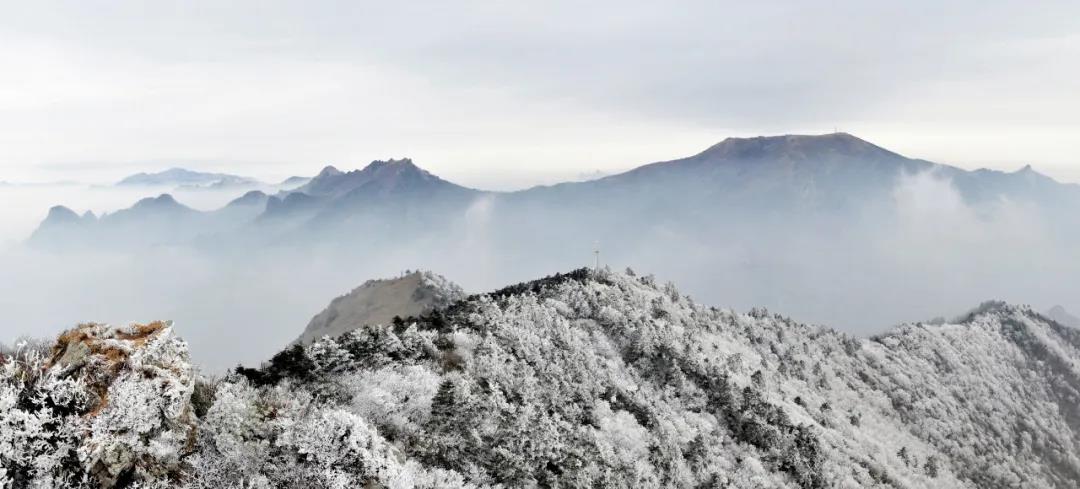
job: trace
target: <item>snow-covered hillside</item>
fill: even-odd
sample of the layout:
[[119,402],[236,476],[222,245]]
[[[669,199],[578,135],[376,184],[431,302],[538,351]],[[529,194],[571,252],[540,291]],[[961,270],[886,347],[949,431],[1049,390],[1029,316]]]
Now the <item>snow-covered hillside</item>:
[[[186,382],[191,368],[166,327],[143,343],[95,326],[103,345],[126,345],[124,361],[113,361],[108,350],[72,370],[61,361],[73,343],[46,356],[25,353],[4,358],[0,392],[0,481],[14,487],[141,484],[145,486],[230,487],[988,487],[1076,487],[1080,472],[1080,334],[1024,307],[990,303],[947,325],[906,325],[877,338],[860,339],[758,310],[743,314],[696,304],[673,287],[628,273],[578,271],[467,298],[425,315],[288,348],[259,369],[241,369],[223,379]],[[119,446],[124,462],[107,471],[95,470],[101,446]],[[96,429],[107,412],[132,411],[102,436]],[[137,351],[162,352],[169,345],[173,361],[144,361]],[[150,395],[149,409],[101,399],[142,399]],[[172,443],[178,433],[191,433],[184,444]]]

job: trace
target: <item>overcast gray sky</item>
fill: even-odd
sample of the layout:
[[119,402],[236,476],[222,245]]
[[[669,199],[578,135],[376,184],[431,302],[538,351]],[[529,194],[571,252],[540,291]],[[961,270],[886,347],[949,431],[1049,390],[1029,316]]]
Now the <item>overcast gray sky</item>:
[[513,187],[692,154],[729,135],[829,132],[836,127],[908,155],[968,167],[1014,169],[1027,163],[1062,180],[1080,181],[1080,2],[928,2],[639,2],[622,0],[583,2],[312,2],[3,2],[0,37],[0,180],[111,179],[128,173],[178,164],[270,178],[313,173],[327,163],[350,169],[376,158],[412,156],[421,166],[458,182],[487,188]]

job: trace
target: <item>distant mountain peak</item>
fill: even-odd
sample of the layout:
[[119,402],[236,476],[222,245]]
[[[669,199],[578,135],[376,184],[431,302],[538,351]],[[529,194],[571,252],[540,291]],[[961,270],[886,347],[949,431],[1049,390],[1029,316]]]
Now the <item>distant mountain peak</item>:
[[1030,164],[1026,164],[1015,172],[1016,174],[1025,176],[1031,179],[1043,179],[1052,180],[1052,178],[1042,173],[1037,170]]
[[326,177],[340,175],[344,173],[332,165],[328,165],[322,169],[316,176],[316,178],[322,177]]
[[264,204],[268,198],[267,194],[259,190],[252,190],[237,198],[231,201],[227,205],[227,207],[231,207],[241,205],[251,205]]
[[1038,171],[1030,164],[1026,164],[1014,172],[1015,174],[1023,176],[1029,178],[1037,178],[1042,177],[1049,178],[1044,175]]
[[178,202],[171,194],[164,193],[156,197],[150,197],[139,200],[133,206],[128,209],[119,211],[115,214],[125,214],[131,212],[140,214],[147,213],[180,213],[195,212],[194,210]]
[[1053,178],[1036,170],[1031,164],[1025,164],[1025,165],[1011,174],[1014,175],[1029,183],[1058,183]]
[[156,197],[150,197],[142,199],[135,203],[133,207],[135,208],[146,207],[168,207],[181,206],[171,194],[163,193]]
[[1045,315],[1051,319],[1063,325],[1075,328],[1080,328],[1080,318],[1077,317],[1068,312],[1062,305],[1055,305],[1047,311]]
[[433,185],[458,187],[420,168],[410,158],[378,160],[373,161],[361,169],[342,172],[331,166],[327,167],[310,181],[294,190],[314,196],[323,196],[340,197],[362,188],[378,193],[405,191],[421,188],[427,188]]
[[[693,156],[641,166],[624,173],[599,179],[609,186],[623,181],[646,185],[663,185],[656,182],[672,178],[695,187],[705,194],[712,195],[718,188],[726,187],[725,195],[733,195],[734,191],[751,195],[768,186],[774,195],[780,188],[791,199],[803,202],[815,201],[822,205],[833,208],[845,205],[843,201],[855,192],[871,193],[893,188],[897,178],[904,174],[913,174],[936,167],[934,163],[905,157],[847,133],[838,132],[818,135],[802,135],[796,134],[749,137],[729,137]],[[760,200],[771,206],[782,201],[769,196]]]
[[178,167],[174,167],[160,172],[152,173],[141,172],[129,176],[117,182],[117,186],[174,186],[197,187],[213,186],[220,187],[232,185],[249,185],[258,184],[257,180],[251,178],[221,173],[211,173],[195,171]]
[[747,138],[729,137],[707,149],[698,156],[739,160],[773,159],[780,158],[799,160],[835,155],[866,157],[865,156],[899,158],[899,155],[850,134],[841,132],[818,135],[800,135],[760,136]]
[[58,205],[50,208],[43,224],[54,224],[61,223],[76,222],[80,220],[80,216],[70,208],[62,205]]
[[50,208],[46,217],[32,234],[30,238],[30,242],[46,243],[53,239],[60,238],[62,242],[67,243],[70,236],[65,233],[70,230],[82,228],[85,224],[95,221],[96,217],[89,211],[81,217],[71,209],[62,205],[58,205]]
[[260,219],[274,219],[312,210],[319,204],[321,199],[300,191],[295,191],[277,196],[271,196],[267,198],[265,210]]
[[368,166],[395,166],[416,167],[411,158],[407,158],[395,159],[392,158],[387,160],[375,160],[371,162]]
[[[310,181],[312,177],[295,176],[291,176],[280,182],[277,186],[285,190],[291,190],[299,187],[305,184]],[[327,167],[332,169],[335,171],[337,170],[332,167]]]
[[384,179],[399,175],[410,174],[435,178],[433,175],[414,164],[410,158],[402,158],[404,159],[375,160],[365,167],[361,172],[371,172],[374,179]]
[[410,158],[403,158],[401,159],[375,160],[370,163],[361,170],[354,170],[360,172],[367,172],[378,178],[386,178],[391,175],[410,173],[429,175],[431,174],[417,166]]

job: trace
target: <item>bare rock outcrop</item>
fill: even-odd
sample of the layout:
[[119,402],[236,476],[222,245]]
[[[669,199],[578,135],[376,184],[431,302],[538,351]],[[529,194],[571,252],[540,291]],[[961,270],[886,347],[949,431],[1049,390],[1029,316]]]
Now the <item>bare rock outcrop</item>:
[[[99,324],[85,324],[61,334],[49,352],[33,351],[20,352],[6,359],[4,367],[13,375],[4,377],[22,385],[1,386],[0,398],[10,393],[9,409],[0,415],[0,432],[18,457],[2,460],[8,481],[16,485],[19,480],[47,481],[56,486],[69,486],[75,483],[69,474],[82,472],[80,483],[100,487],[114,487],[149,481],[178,480],[182,472],[183,457],[193,450],[196,423],[191,404],[195,376],[189,362],[186,343],[175,336],[168,321],[117,327]],[[33,396],[35,392],[47,393],[43,396]]]
[[345,295],[335,298],[326,309],[313,317],[296,343],[309,344],[324,336],[335,337],[364,326],[383,324],[389,324],[395,316],[403,317],[418,316],[453,303],[466,297],[464,290],[444,277],[429,271],[415,271],[393,279],[370,280]]

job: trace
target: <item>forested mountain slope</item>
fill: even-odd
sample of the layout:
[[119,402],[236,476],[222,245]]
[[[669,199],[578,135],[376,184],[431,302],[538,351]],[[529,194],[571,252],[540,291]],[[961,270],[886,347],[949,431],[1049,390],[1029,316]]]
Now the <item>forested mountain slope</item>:
[[[118,457],[108,472],[121,482],[211,487],[1074,487],[1080,479],[1077,429],[1080,424],[1080,334],[1026,308],[991,302],[947,325],[907,325],[874,339],[860,339],[758,310],[745,314],[701,305],[647,276],[581,270],[467,298],[421,317],[405,318],[287,349],[259,369],[240,368],[226,378],[161,390],[186,402],[198,425],[183,447],[154,444],[189,425],[137,411],[141,436],[121,435],[108,439],[143,457]],[[50,359],[42,376],[27,380],[35,360],[24,355],[5,358],[0,399],[0,480],[16,488],[62,480],[70,483],[82,469],[88,485],[109,483],[80,463],[102,441],[50,435],[56,430],[71,434],[96,419],[95,403],[71,404],[72,393],[87,392],[99,368],[92,362],[66,370]],[[68,458],[30,457],[29,453],[76,453]],[[161,376],[144,374],[146,386],[161,386]],[[176,458],[177,465],[151,463],[156,456]],[[52,413],[52,422],[30,426],[45,413]]]

